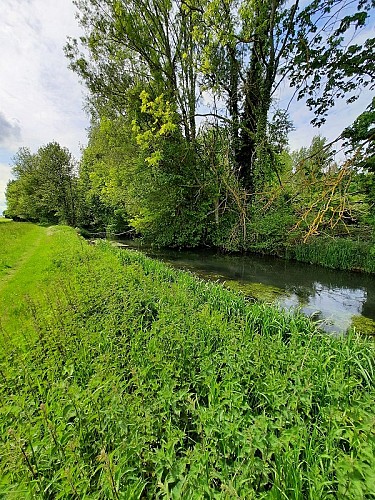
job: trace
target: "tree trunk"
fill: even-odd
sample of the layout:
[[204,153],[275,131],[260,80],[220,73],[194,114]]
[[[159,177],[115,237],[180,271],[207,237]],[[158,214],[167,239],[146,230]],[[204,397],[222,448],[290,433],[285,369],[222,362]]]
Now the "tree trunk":
[[244,88],[244,93],[245,97],[243,114],[242,116],[240,137],[236,157],[239,171],[239,175],[242,180],[244,186],[250,195],[254,194],[255,190],[254,167],[256,152],[256,145],[257,125],[259,110],[261,103],[260,95],[261,75],[261,69],[260,64],[255,46],[252,50],[250,66],[247,72]]

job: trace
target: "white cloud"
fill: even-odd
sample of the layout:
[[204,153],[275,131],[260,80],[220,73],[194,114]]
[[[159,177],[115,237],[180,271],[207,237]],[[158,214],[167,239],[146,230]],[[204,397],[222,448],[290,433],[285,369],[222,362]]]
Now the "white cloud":
[[10,166],[3,163],[0,163],[0,217],[5,207],[6,209],[5,190],[6,186],[8,182],[11,177],[11,168]]
[[[0,72],[1,76],[0,87],[0,115],[11,128],[7,128],[8,134],[2,145],[8,149],[10,158],[22,146],[29,147],[32,151],[49,142],[56,141],[70,150],[76,157],[80,155],[80,146],[86,143],[86,130],[88,119],[82,110],[83,100],[83,91],[76,75],[67,68],[68,62],[62,50],[68,35],[76,36],[80,34],[74,15],[75,9],[70,0],[1,0],[2,21],[0,25]],[[0,193],[3,193],[3,177],[10,168],[2,166]]]

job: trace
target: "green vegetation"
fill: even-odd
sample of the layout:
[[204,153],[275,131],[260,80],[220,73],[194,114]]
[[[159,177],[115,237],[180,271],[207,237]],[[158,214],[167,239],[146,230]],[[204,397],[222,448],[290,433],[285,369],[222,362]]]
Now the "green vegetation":
[[245,296],[252,297],[258,300],[270,303],[274,302],[277,297],[286,292],[281,289],[274,286],[266,285],[262,283],[242,283],[238,281],[230,280],[225,280],[225,286],[232,290],[240,292],[244,294]]
[[18,265],[22,262],[22,258],[26,252],[32,251],[33,247],[37,244],[41,233],[41,228],[35,225],[26,222],[24,225],[15,224],[11,221],[7,224],[3,223],[8,219],[0,219],[0,229],[2,245],[1,244],[0,259],[0,278],[14,271]]
[[7,204],[6,217],[22,220],[46,223],[64,223],[74,225],[76,217],[76,180],[73,174],[74,165],[72,157],[68,150],[55,142],[39,148],[36,154],[32,154],[28,148],[21,148],[15,157],[12,172],[15,179],[8,182],[6,192]]
[[[352,333],[337,339],[321,333],[308,318],[261,303],[251,303],[245,295],[273,299],[278,289],[254,285],[208,283],[130,250],[119,250],[104,241],[91,247],[68,226],[45,227],[11,222],[0,227],[0,300],[0,497],[58,499],[217,498],[310,499],[348,498],[365,500],[375,497],[374,339],[360,338],[355,332],[373,329],[371,321],[354,319]],[[313,0],[311,4],[270,0],[136,0],[76,0],[77,18],[85,34],[65,47],[70,66],[86,84],[91,122],[89,140],[77,170],[69,151],[53,142],[33,153],[22,147],[14,159],[13,180],[7,184],[7,217],[27,221],[78,226],[88,233],[134,233],[159,246],[214,246],[226,250],[270,253],[340,268],[375,272],[374,100],[342,135],[347,160],[336,164],[333,145],[317,135],[308,147],[290,153],[287,138],[293,127],[285,110],[275,108],[273,99],[283,81],[289,81],[313,112],[313,122],[320,125],[338,98],[354,101],[364,87],[372,87],[374,38],[357,45],[354,35],[369,24],[373,1]],[[212,104],[201,102],[206,94]]]
[[[315,126],[325,123],[329,109],[341,98],[352,104],[365,88],[374,88],[375,77],[373,67],[374,37],[357,44],[357,36],[370,25],[373,0],[313,0],[309,2],[281,2],[277,0],[138,0],[132,3],[121,0],[76,0],[77,19],[84,33],[78,40],[70,39],[64,50],[72,68],[87,87],[87,108],[92,118],[87,144],[77,170],[68,151],[53,142],[33,153],[22,148],[15,158],[13,170],[15,177],[7,186],[7,216],[17,219],[77,226],[88,233],[139,235],[155,246],[187,247],[208,246],[230,251],[248,251],[296,258],[334,267],[372,272],[375,237],[375,173],[374,166],[375,98],[333,144],[319,136],[311,137],[311,146],[289,151],[288,134],[294,127],[286,110],[278,108],[275,97],[286,81],[295,88],[294,95],[304,99],[311,112],[311,121]],[[339,162],[334,160],[339,139],[344,154]],[[329,238],[335,243],[326,247]]]
[[375,244],[371,244],[365,241],[355,241],[350,239],[340,238],[317,238],[308,243],[296,245],[290,252],[289,256],[299,261],[322,265],[329,268],[338,269],[363,271],[371,273],[375,273]]
[[[319,333],[306,317],[284,313],[270,306],[248,303],[243,296],[214,283],[206,283],[185,272],[174,270],[137,252],[116,249],[105,243],[91,247],[67,227],[44,228],[12,223],[0,225],[1,238],[10,230],[20,235],[14,238],[14,251],[20,258],[17,270],[0,288],[1,335],[0,352],[1,401],[0,416],[0,496],[7,498],[108,498],[121,499],[150,498],[251,498],[286,499],[371,498],[375,495],[374,370],[374,343],[351,335],[337,339]],[[23,240],[26,230],[36,246],[29,254]]]
[[375,335],[375,321],[370,318],[369,318],[362,316],[354,316],[352,319],[352,326],[355,327],[356,331],[366,335]]

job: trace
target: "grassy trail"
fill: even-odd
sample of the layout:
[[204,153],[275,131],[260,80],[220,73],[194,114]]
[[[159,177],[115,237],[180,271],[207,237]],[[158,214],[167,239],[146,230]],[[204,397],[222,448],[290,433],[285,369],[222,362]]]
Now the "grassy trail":
[[[28,264],[30,260],[42,243],[46,235],[46,229],[41,227],[37,227],[33,226],[33,231],[25,234],[25,237],[18,241],[19,244],[17,261],[11,264],[13,265],[5,263],[5,258],[2,268],[2,272],[0,275],[0,295],[10,280],[12,280],[19,271]],[[5,246],[9,244],[9,241],[6,234],[3,237],[4,242],[2,242]]]
[[33,328],[29,324],[30,319],[27,313],[27,301],[29,297],[38,295],[39,281],[45,273],[46,261],[40,258],[47,245],[48,237],[47,228],[25,223],[9,223],[0,225],[0,237],[4,245],[0,254],[0,300],[0,323],[3,331],[8,333],[9,345],[13,344],[14,339],[20,342],[18,333]]
[[[0,290],[0,499],[163,499],[265,499],[269,500],[366,499],[375,498],[375,383],[374,343],[352,335],[338,339],[319,333],[306,317],[285,313],[273,307],[248,303],[244,297],[213,283],[206,283],[185,272],[175,270],[135,252],[116,249],[105,243],[93,247],[80,240],[71,228],[57,227],[48,229],[13,223],[0,226],[0,241],[12,234],[12,251],[0,245],[0,259],[16,269]],[[26,250],[24,245],[32,240],[33,244]]]

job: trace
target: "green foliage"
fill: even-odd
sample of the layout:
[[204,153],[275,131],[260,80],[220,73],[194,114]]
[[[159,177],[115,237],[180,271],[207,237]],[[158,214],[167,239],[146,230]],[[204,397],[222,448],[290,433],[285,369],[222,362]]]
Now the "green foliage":
[[363,215],[363,219],[364,225],[367,224],[372,228],[373,235],[375,232],[375,172],[370,172],[368,173],[362,173],[357,175],[357,183],[358,189],[362,196],[360,199],[361,202],[365,202],[364,206],[366,209]]
[[108,231],[117,233],[128,229],[128,218],[126,192],[129,180],[127,172],[131,170],[137,150],[130,127],[123,118],[111,119],[103,117],[98,123],[92,124],[89,135],[89,142],[83,153],[79,169],[78,192],[78,222],[80,226],[95,231]]
[[335,168],[333,160],[334,152],[331,146],[327,144],[327,138],[318,135],[313,137],[311,144],[308,148],[304,147],[292,153],[293,168],[298,179],[302,185],[305,180],[309,181],[310,186],[313,187],[314,182],[318,179],[322,177],[323,174]]
[[[352,7],[345,12],[346,2],[331,0],[323,2],[319,0],[314,0],[299,12],[296,21],[294,44],[291,57],[284,70],[284,74],[289,74],[291,84],[297,88],[299,99],[307,96],[307,105],[316,112],[312,123],[319,126],[326,121],[327,112],[335,103],[337,99],[345,98],[348,105],[353,102],[359,97],[359,89],[365,87],[374,88],[374,78],[373,55],[375,43],[375,38],[367,38],[363,44],[355,43],[356,33],[371,22],[371,12],[374,6],[373,0],[366,0],[353,2]],[[323,14],[325,19],[324,26],[319,27]]]
[[[285,132],[291,125],[283,111],[276,112],[273,126],[268,126],[268,117],[272,101],[272,96],[279,83],[279,65],[288,55],[292,41],[293,26],[297,10],[297,4],[289,6],[272,0],[264,2],[234,1],[224,3],[214,0],[205,2],[202,14],[201,30],[204,34],[199,32],[195,35],[202,47],[200,66],[206,89],[210,90],[215,97],[225,101],[231,128],[232,161],[245,189],[254,197],[268,184],[274,174],[273,147],[285,146]],[[274,126],[278,127],[278,140],[275,141]],[[214,113],[217,114],[215,102]],[[220,117],[225,120],[224,113]]]
[[86,34],[78,40],[70,39],[65,49],[67,57],[71,60],[71,68],[79,74],[87,85],[91,95],[91,104],[100,116],[103,108],[122,116],[134,106],[131,101],[134,96],[133,88],[139,90],[134,97],[138,100],[139,92],[150,87],[156,96],[165,93],[169,101],[178,108],[181,127],[187,140],[195,140],[195,126],[196,84],[197,80],[193,56],[196,46],[191,36],[194,24],[193,15],[188,9],[184,9],[185,2],[179,1],[175,4],[167,0],[150,1],[142,0],[132,3],[119,0],[115,2],[108,0],[102,1],[100,5],[91,0],[78,0],[76,4],[78,11],[78,19]]
[[[173,109],[173,107],[169,101],[165,99],[163,94],[158,95],[155,100],[150,100],[150,96],[146,91],[142,91],[139,96],[141,101],[140,110],[142,114],[147,116],[152,125],[151,127],[144,131],[140,127],[136,120],[133,120],[133,131],[136,135],[137,142],[143,150],[147,150],[152,147],[156,149],[159,141],[171,135],[177,130],[176,119],[176,113]],[[146,162],[151,166],[156,165],[162,158],[161,153],[155,150],[150,157],[146,158]]]
[[275,202],[271,203],[268,209],[261,205],[257,210],[254,208],[247,229],[248,238],[246,242],[246,248],[252,251],[268,254],[283,256],[285,252],[285,248],[293,238],[293,233],[292,229],[296,222],[296,217],[288,196],[279,196]]
[[263,284],[264,283],[246,283],[236,280],[226,280],[224,284],[228,288],[235,291],[240,292],[251,299],[268,303],[274,303],[277,299],[281,295],[285,294],[285,291],[277,287]]
[[[293,126],[285,110],[271,111],[273,97],[284,78],[289,78],[316,113],[316,121],[323,120],[327,110],[337,97],[346,96],[351,101],[358,85],[370,85],[370,56],[373,40],[366,41],[362,46],[351,43],[348,37],[369,23],[370,0],[354,2],[347,11],[343,1],[315,0],[303,7],[297,2],[260,1],[164,0],[111,1],[76,0],[77,18],[85,33],[79,40],[70,40],[65,48],[72,69],[81,76],[89,91],[89,108],[93,118],[89,144],[80,167],[78,211],[79,224],[89,230],[124,232],[130,229],[157,245],[185,246],[212,245],[229,250],[251,250],[282,254],[291,243],[320,234],[341,235],[361,226],[364,232],[374,224],[373,180],[370,176],[373,137],[371,106],[344,134],[352,149],[361,144],[363,153],[350,163],[336,165],[333,160],[334,151],[324,138],[314,137],[310,148],[303,148],[288,158],[287,137]],[[17,186],[9,185],[10,197],[22,205]],[[210,105],[200,106],[204,90],[212,97]],[[197,115],[206,117],[197,133]]]
[[345,129],[342,135],[343,138],[347,139],[346,146],[348,146],[354,156],[355,166],[358,168],[373,172],[375,175],[375,97],[364,113],[360,114],[351,126]]
[[185,246],[195,246],[203,240],[207,222],[206,216],[210,209],[210,202],[202,185],[205,181],[205,171],[197,168],[195,149],[180,136],[176,136],[158,141],[158,160],[150,147],[139,156],[130,187],[131,223],[144,238],[156,245]]
[[[21,259],[26,247],[32,249],[40,234],[40,229],[36,226],[28,223],[16,224],[12,221],[0,218],[1,229],[0,230],[2,244],[2,248],[0,258],[0,277],[13,273],[17,264]],[[4,225],[4,221],[9,222]]]
[[[189,274],[173,270],[136,252],[118,251],[105,244],[92,248],[78,239],[71,230],[61,227],[41,230],[41,244],[0,292],[1,311],[22,281],[18,310],[14,303],[2,319],[0,351],[1,386],[0,433],[0,494],[7,497],[88,498],[254,498],[369,498],[375,494],[373,478],[375,442],[374,427],[374,344],[350,335],[338,339],[317,332],[308,319],[259,304],[250,305],[243,296],[224,289],[221,285],[201,282]],[[32,267],[38,271],[36,276],[29,272]]]
[[373,319],[365,317],[366,316],[357,315],[359,316],[353,316],[352,319],[352,327],[354,327],[356,331],[361,333],[362,334],[367,335],[371,335],[375,336],[375,322]]
[[[131,225],[147,239],[158,245],[182,245],[190,244],[194,245],[196,238],[200,239],[200,229],[197,220],[189,220],[194,211],[194,207],[190,207],[189,195],[192,190],[192,176],[194,169],[194,148],[182,138],[176,123],[177,116],[171,104],[162,94],[153,99],[144,90],[140,95],[140,116],[132,122],[132,132],[139,147],[138,155],[130,184],[129,196],[132,218]],[[194,237],[194,232],[198,233],[198,237]],[[191,160],[186,160],[189,155]],[[183,157],[184,161],[179,160]]]
[[227,131],[208,128],[201,131],[194,145],[184,139],[176,123],[176,115],[170,102],[161,95],[152,100],[147,92],[141,92],[137,117],[130,124],[126,118],[109,119],[103,118],[91,128],[89,146],[85,149],[80,166],[79,191],[79,224],[89,230],[114,228],[114,221],[118,220],[117,231],[121,230],[121,214],[123,231],[127,222],[146,239],[156,245],[195,246],[201,243],[223,245],[231,225],[236,222],[230,209],[226,185],[233,184],[233,177],[228,159]]
[[[277,111],[272,125],[267,122],[274,93],[285,76],[290,76],[293,84],[299,87],[299,96],[309,95],[308,103],[320,117],[334,100],[333,94],[343,96],[357,87],[357,83],[368,84],[371,72],[370,57],[373,41],[369,40],[363,46],[353,45],[343,48],[345,38],[352,29],[363,27],[369,22],[370,1],[355,2],[357,9],[354,14],[339,16],[343,2],[315,0],[303,8],[296,2],[289,5],[272,0],[251,2],[247,0],[220,2],[216,0],[192,1],[141,1],[130,3],[120,0],[113,2],[106,0],[99,5],[94,0],[78,0],[76,4],[78,11],[78,19],[86,34],[79,40],[70,40],[66,47],[66,53],[71,63],[71,68],[83,78],[90,92],[90,102],[95,116],[103,116],[103,110],[133,119],[134,103],[143,92],[150,104],[155,103],[163,94],[178,118],[172,124],[179,127],[187,142],[195,142],[197,108],[202,90],[209,90],[214,96],[213,116],[230,123],[231,159],[233,168],[242,180],[243,187],[254,196],[267,185],[275,173],[274,148],[285,147],[285,132],[291,125],[284,112]],[[148,158],[152,163],[159,162],[161,152],[155,144],[154,150]],[[224,101],[227,113],[217,113],[216,100]],[[148,141],[154,137],[151,126],[141,133]],[[322,13],[328,18],[321,32],[317,33]],[[324,98],[314,98],[320,86],[324,87]],[[275,144],[275,125],[279,133]],[[324,69],[322,78],[320,68]]]
[[9,181],[6,192],[7,207],[7,217],[50,223],[62,222],[74,225],[76,213],[75,201],[76,195],[75,190],[76,180],[74,176],[74,163],[71,155],[68,150],[54,142],[38,149],[37,153],[33,154],[26,148],[21,148],[15,157],[12,172],[16,180]]
[[329,235],[334,237],[339,236],[355,239],[359,237],[367,241],[372,239],[374,233],[373,216],[374,209],[372,191],[373,173],[359,168],[352,156],[340,165],[333,161],[334,151],[331,144],[327,144],[326,138],[314,137],[311,146],[292,153],[293,170],[285,180],[285,185],[291,198],[296,216],[296,226],[306,242],[310,236]]

